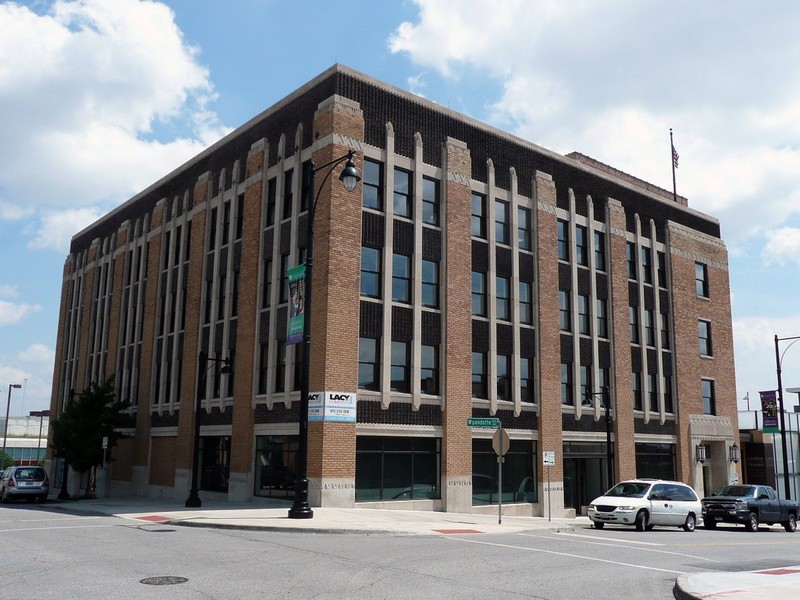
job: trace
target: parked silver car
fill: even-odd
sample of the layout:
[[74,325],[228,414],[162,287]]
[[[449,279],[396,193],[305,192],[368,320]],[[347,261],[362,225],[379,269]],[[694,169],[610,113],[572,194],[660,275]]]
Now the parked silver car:
[[15,499],[24,498],[31,502],[37,499],[41,502],[46,502],[50,488],[49,479],[45,470],[40,466],[32,465],[30,466],[12,466],[5,469],[0,477],[0,501],[5,502]]
[[693,532],[702,513],[700,499],[691,487],[681,482],[649,479],[638,479],[619,483],[589,505],[588,514],[596,529],[602,529],[606,524],[633,525],[638,531],[648,530],[657,525],[682,527],[686,531]]

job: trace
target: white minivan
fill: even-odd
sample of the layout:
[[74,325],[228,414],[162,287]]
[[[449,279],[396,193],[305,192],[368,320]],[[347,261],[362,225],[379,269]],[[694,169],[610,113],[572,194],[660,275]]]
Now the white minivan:
[[702,513],[700,499],[691,487],[681,482],[650,479],[636,479],[619,483],[609,490],[604,495],[593,500],[588,508],[588,515],[596,529],[602,529],[606,524],[633,525],[638,531],[649,530],[656,526],[673,526],[680,527],[689,532],[694,531]]

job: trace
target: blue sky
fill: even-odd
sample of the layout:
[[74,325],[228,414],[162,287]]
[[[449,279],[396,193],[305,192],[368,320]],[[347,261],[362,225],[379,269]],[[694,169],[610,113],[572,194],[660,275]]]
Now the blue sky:
[[[776,387],[773,335],[800,336],[800,101],[800,42],[793,28],[800,20],[800,4],[761,5],[742,0],[675,0],[667,5],[629,0],[426,0],[329,2],[261,0],[179,0],[163,2],[132,0],[0,2],[0,290],[0,398],[6,399],[9,382],[25,385],[11,396],[13,416],[49,407],[63,265],[72,235],[333,64],[338,62],[562,153],[578,151],[671,191],[669,128],[673,128],[679,154],[678,191],[696,209],[719,218],[730,256],[738,398],[756,400],[758,391]],[[781,343],[785,386],[800,386],[800,344]]]

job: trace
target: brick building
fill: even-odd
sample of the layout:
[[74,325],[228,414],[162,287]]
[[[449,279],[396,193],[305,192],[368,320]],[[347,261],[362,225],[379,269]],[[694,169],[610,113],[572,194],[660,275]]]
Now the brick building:
[[[717,220],[690,208],[686,200],[578,153],[562,156],[337,64],[75,236],[65,266],[51,410],[58,415],[74,390],[114,374],[119,395],[133,400],[136,426],[117,449],[107,477],[111,494],[186,497],[190,484],[197,397],[201,397],[199,466],[201,498],[292,497],[298,437],[301,346],[286,344],[290,308],[287,269],[305,261],[308,206],[316,194],[310,388],[315,400],[308,426],[308,469],[311,506],[351,506],[355,503],[462,512],[489,510],[499,501],[492,429],[468,426],[467,418],[497,417],[511,440],[503,467],[502,501],[508,514],[578,513],[608,486],[608,456],[615,480],[640,476],[680,478],[702,492],[739,475],[728,455],[738,430],[727,257]],[[304,183],[311,161],[320,166],[353,150],[363,179],[352,193],[337,181],[340,165],[309,194]],[[204,374],[197,369],[201,350],[213,358]],[[232,375],[218,373],[221,359],[230,359]],[[543,452],[553,453],[555,465],[542,467]],[[336,400],[358,397],[337,412]],[[696,459],[701,443],[708,453],[704,463]]]

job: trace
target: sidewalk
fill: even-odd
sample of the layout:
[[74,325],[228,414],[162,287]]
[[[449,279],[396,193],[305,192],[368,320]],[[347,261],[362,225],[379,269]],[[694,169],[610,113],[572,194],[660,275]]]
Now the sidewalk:
[[[129,519],[136,522],[178,526],[293,532],[386,535],[458,535],[504,533],[515,533],[532,530],[566,532],[591,528],[588,517],[562,518],[504,516],[498,524],[498,514],[463,514],[427,511],[391,510],[364,508],[313,508],[313,519],[288,519],[291,502],[263,500],[237,503],[204,501],[201,508],[186,508],[183,503],[170,499],[136,498],[104,498],[73,501],[50,500],[44,507],[48,510],[70,514],[106,515]],[[739,600],[759,600],[779,598],[785,600],[800,599],[800,566],[788,566],[784,568],[749,572],[707,572],[679,576],[672,592],[677,600],[699,599],[708,600],[728,598]]]

